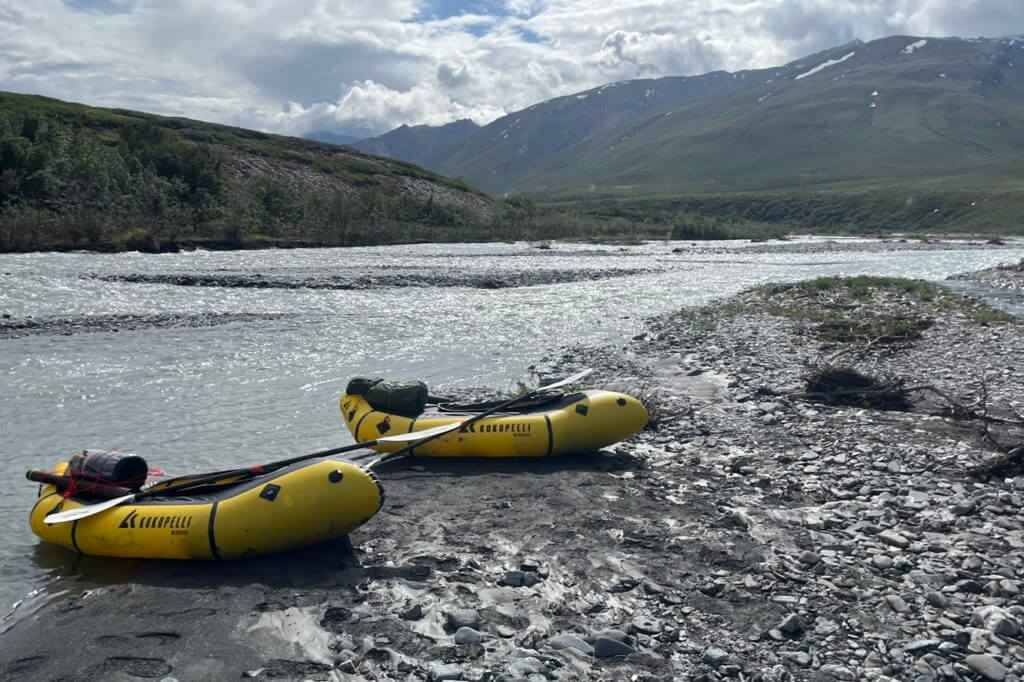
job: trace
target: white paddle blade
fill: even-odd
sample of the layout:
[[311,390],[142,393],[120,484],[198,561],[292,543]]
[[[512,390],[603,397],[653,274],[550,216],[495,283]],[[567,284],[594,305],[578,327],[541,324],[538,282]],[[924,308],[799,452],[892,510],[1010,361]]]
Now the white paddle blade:
[[557,382],[538,387],[537,391],[540,392],[554,389],[574,383],[577,381],[590,374],[593,370],[588,368]]
[[44,522],[49,525],[61,523],[71,522],[97,514],[126,502],[130,501],[136,496],[134,494],[124,496],[110,499],[100,503],[60,512],[48,515],[44,518]]
[[420,431],[416,431],[403,434],[398,434],[390,436],[385,436],[375,439],[378,443],[399,442],[412,442],[427,438],[431,438],[457,429],[461,426],[461,422],[456,422],[451,424],[447,424]]

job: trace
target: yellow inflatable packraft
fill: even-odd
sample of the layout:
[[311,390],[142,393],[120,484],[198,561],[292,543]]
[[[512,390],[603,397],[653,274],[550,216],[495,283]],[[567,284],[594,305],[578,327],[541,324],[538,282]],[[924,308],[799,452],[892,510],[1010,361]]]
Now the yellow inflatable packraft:
[[[638,400],[626,394],[600,390],[588,390],[565,396],[531,410],[495,414],[463,428],[441,436],[413,450],[412,456],[437,457],[538,457],[591,452],[615,443],[643,429],[649,420],[646,410]],[[384,435],[410,432],[462,421],[472,417],[473,413],[427,412],[413,419],[377,410],[361,395],[344,394],[338,402],[345,421],[356,442],[368,441]],[[378,444],[374,449],[383,452],[396,451],[404,444]]]
[[[40,485],[39,496],[30,514],[30,527],[41,539],[89,555],[129,558],[187,559],[234,559],[294,549],[345,536],[371,518],[383,506],[383,489],[375,476],[351,462],[327,459],[301,463],[246,481],[198,495],[155,496],[130,504],[124,504],[73,522],[48,525],[43,521],[48,514],[96,503],[92,499],[66,498],[52,485]],[[62,475],[68,463],[60,463],[53,472]]]

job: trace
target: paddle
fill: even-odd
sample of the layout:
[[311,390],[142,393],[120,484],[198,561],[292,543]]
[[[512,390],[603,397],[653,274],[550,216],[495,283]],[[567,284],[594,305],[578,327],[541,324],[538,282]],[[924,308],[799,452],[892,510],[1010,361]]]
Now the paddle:
[[[488,409],[452,426],[451,430],[460,429],[523,401],[531,399],[545,392],[563,387],[575,382],[591,373],[593,369],[586,369],[557,382],[547,384]],[[398,459],[420,446],[426,441],[435,439],[448,431],[443,431],[420,442],[416,442],[398,450],[381,456],[369,463],[366,468],[371,469],[377,465]]]
[[458,423],[444,425],[421,431],[382,437],[372,440],[332,449],[306,454],[272,463],[196,477],[195,475],[178,477],[186,480],[180,485],[169,485],[174,480],[161,482],[160,487],[156,489],[146,489],[139,492],[110,499],[96,504],[51,514],[43,520],[49,525],[74,521],[94,515],[125,503],[138,501],[150,497],[169,494],[214,483],[224,478],[235,476],[241,478],[263,474],[306,460],[337,454],[374,446],[380,443],[397,442],[427,441],[460,427]]

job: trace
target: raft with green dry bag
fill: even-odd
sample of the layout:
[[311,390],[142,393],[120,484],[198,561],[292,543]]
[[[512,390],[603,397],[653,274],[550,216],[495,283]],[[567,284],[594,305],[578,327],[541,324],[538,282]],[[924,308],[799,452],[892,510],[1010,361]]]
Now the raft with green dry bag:
[[[465,405],[443,403],[427,408],[428,390],[422,382],[392,384],[379,380],[357,378],[350,381],[338,404],[344,420],[356,441],[448,425],[466,424],[421,445],[403,448],[411,456],[434,457],[540,457],[591,452],[620,441],[642,430],[648,423],[648,413],[640,401],[628,394],[602,390],[586,390],[567,393],[546,393],[541,389],[530,392],[521,400]],[[373,448],[381,452],[393,452],[398,447],[389,443],[379,443]]]

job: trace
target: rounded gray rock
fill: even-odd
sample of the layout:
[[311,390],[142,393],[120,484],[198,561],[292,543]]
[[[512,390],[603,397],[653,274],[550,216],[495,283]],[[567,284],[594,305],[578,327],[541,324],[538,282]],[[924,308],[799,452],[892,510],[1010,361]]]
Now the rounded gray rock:
[[485,639],[485,635],[482,633],[470,627],[463,626],[457,629],[454,635],[454,640],[456,644],[466,645],[477,644]]
[[470,609],[456,608],[446,612],[446,621],[447,627],[451,630],[457,630],[462,627],[469,627],[474,628],[480,624],[480,617],[476,610]]
[[804,624],[800,616],[795,613],[789,613],[780,623],[777,627],[780,632],[790,637],[794,637],[800,634],[804,629]]
[[997,682],[1002,682],[1005,678],[1007,674],[1007,669],[998,661],[990,655],[986,654],[973,654],[966,657],[965,662],[971,670],[985,679]]
[[429,679],[433,681],[456,680],[461,679],[463,671],[461,666],[456,664],[451,664],[435,663],[431,665],[429,673]]
[[553,637],[548,640],[549,645],[553,648],[558,650],[569,648],[575,649],[589,655],[594,655],[594,647],[593,647],[577,635],[569,633],[563,633]]
[[729,656],[728,652],[716,647],[710,647],[703,652],[702,657],[702,661],[712,666],[717,667],[726,661]]
[[625,656],[634,653],[634,649],[623,642],[606,637],[598,637],[594,643],[594,655],[598,658],[605,658],[621,656]]
[[517,659],[508,665],[508,672],[515,677],[524,678],[536,674],[544,674],[545,670],[544,664],[538,659],[534,657],[526,657]]

